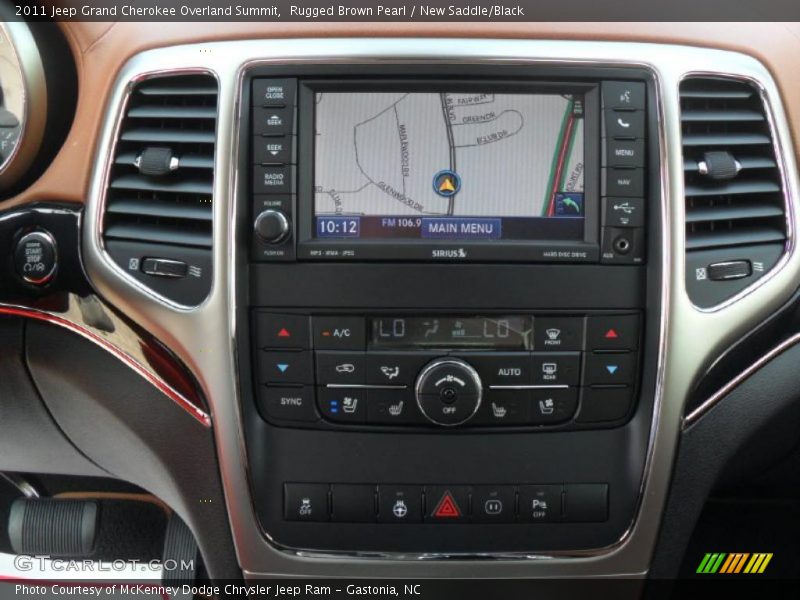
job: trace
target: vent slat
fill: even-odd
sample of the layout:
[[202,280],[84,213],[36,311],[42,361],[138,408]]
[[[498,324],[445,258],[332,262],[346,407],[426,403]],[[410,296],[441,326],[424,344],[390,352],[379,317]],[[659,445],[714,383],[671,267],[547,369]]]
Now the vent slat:
[[[765,169],[773,169],[777,167],[775,160],[769,157],[745,156],[736,156],[735,158],[739,163],[742,170]],[[684,171],[689,172],[699,172],[698,161],[684,156]]]
[[779,185],[773,181],[767,180],[756,180],[744,181],[731,180],[726,182],[710,182],[704,185],[688,184],[685,189],[685,196],[690,197],[717,196],[726,195],[759,194],[779,192],[781,189]]
[[761,122],[765,120],[764,115],[758,111],[745,109],[735,110],[709,109],[691,109],[682,112],[681,119],[684,122]]
[[785,237],[784,232],[778,228],[762,227],[753,227],[745,229],[726,231],[715,231],[695,233],[688,233],[686,241],[686,250],[695,250],[724,247],[742,246],[783,241]]
[[185,194],[194,194],[211,195],[213,190],[213,185],[211,181],[199,179],[169,179],[168,176],[163,178],[155,178],[139,175],[125,175],[117,178],[113,180],[110,187],[114,189],[146,191],[176,193]]
[[692,207],[687,209],[686,220],[689,223],[711,222],[721,220],[761,219],[775,217],[782,217],[783,211],[780,207],[772,205],[747,202],[747,203],[724,205],[719,205],[711,207]]
[[151,242],[174,245],[212,248],[212,237],[210,232],[186,229],[179,226],[160,224],[156,225],[148,224],[113,224],[105,229],[105,237],[109,239]]
[[166,128],[162,129],[152,128],[143,128],[135,127],[123,132],[119,139],[128,142],[167,143],[204,143],[213,144],[215,141],[215,135],[213,131],[204,131]]
[[[213,169],[214,165],[214,159],[213,154],[206,155],[194,154],[178,155],[180,168]],[[139,155],[135,152],[120,152],[115,159],[115,164],[122,165],[133,166],[135,158]]]
[[745,133],[735,132],[707,133],[704,132],[700,133],[685,133],[683,137],[683,146],[734,146],[761,145],[772,144],[768,135],[760,133]]
[[195,107],[185,106],[178,106],[140,105],[130,109],[128,113],[128,118],[167,119],[214,119],[217,110],[211,106],[199,106]]
[[186,219],[204,221],[212,221],[212,207],[211,203],[189,205],[170,203],[145,199],[131,198],[121,198],[113,201],[108,207],[107,213],[117,215],[133,215],[164,218]]
[[166,78],[159,78],[148,80],[140,84],[136,89],[136,93],[145,96],[217,96],[217,88],[216,83],[210,82],[204,82],[201,80],[209,78],[202,76],[194,77],[190,76],[183,79],[183,81],[169,80]]

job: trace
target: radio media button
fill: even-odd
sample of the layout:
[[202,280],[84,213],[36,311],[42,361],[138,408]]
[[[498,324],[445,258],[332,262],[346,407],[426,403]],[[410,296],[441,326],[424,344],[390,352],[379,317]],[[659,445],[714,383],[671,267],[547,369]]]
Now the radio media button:
[[316,422],[319,418],[314,406],[314,388],[309,386],[295,387],[276,387],[259,385],[259,404],[263,415],[271,419],[304,422]]
[[643,110],[645,107],[645,84],[641,82],[613,81],[603,81],[601,85],[603,109],[616,109]]
[[519,520],[528,523],[543,522],[559,522],[562,516],[563,485],[521,485],[519,489]]
[[530,353],[503,353],[499,352],[487,353],[479,353],[465,353],[459,356],[468,361],[478,372],[484,384],[489,386],[498,385],[526,385],[530,383]]
[[258,165],[254,167],[253,194],[291,194],[295,192],[295,170],[293,166],[264,166]]
[[475,522],[490,523],[509,523],[515,520],[515,510],[516,494],[513,486],[474,486],[472,492],[473,516]]
[[337,522],[372,522],[376,521],[375,499],[376,489],[374,485],[331,484],[331,520]]
[[633,397],[633,387],[610,387],[592,388],[586,387],[583,391],[580,410],[576,418],[576,422],[587,423],[617,421],[624,418],[630,411]]
[[309,324],[309,317],[304,315],[297,315],[257,312],[255,315],[256,343],[259,348],[289,348],[306,349],[310,347]]
[[587,323],[587,350],[634,350],[638,348],[639,328],[639,315],[634,314],[626,315],[589,315]]
[[586,353],[585,359],[584,385],[634,385],[636,371],[636,355],[632,353]]
[[257,78],[252,80],[252,106],[276,107],[291,106],[295,104],[297,84],[297,80],[289,78]]
[[364,353],[335,352],[316,352],[316,371],[318,384],[364,384],[365,358]]
[[362,388],[338,388],[318,387],[317,392],[317,400],[320,412],[328,420],[345,423],[365,423],[367,408],[366,390]]
[[485,391],[485,396],[475,417],[470,421],[470,425],[483,426],[525,425],[528,421],[528,413],[530,402],[530,390],[496,390],[490,389]]
[[623,168],[609,167],[602,169],[603,180],[602,195],[606,196],[640,197],[644,196],[644,171],[640,168]]
[[645,148],[643,140],[625,140],[607,139],[605,147],[605,152],[603,166],[614,167],[644,167],[644,154]]
[[423,492],[421,486],[396,485],[378,485],[378,521],[384,523],[418,523],[422,521],[422,500]]
[[571,419],[575,413],[578,405],[578,388],[563,388],[559,389],[536,389],[531,391],[531,399],[529,423],[536,425],[551,425],[565,422]]
[[364,350],[366,342],[366,326],[364,317],[337,316],[313,316],[312,325],[314,348],[320,350]]
[[261,383],[274,384],[282,384],[286,383],[297,384],[313,383],[313,375],[311,353],[307,351],[293,352],[283,352],[261,351],[258,354],[258,370]]
[[403,426],[414,425],[422,425],[427,423],[416,404],[413,389],[369,389],[367,397],[367,414],[366,419],[368,424],[393,425]]
[[583,342],[584,317],[560,317],[536,316],[534,320],[534,349],[538,351],[572,351],[581,350]]
[[329,489],[327,484],[284,483],[284,519],[290,521],[308,521],[323,522],[329,520],[328,505],[328,497]]
[[256,135],[271,136],[280,136],[289,135],[294,132],[294,106],[287,106],[285,107],[254,107],[252,112],[253,124],[253,133]]
[[632,110],[604,110],[605,124],[605,137],[617,139],[640,139],[644,137],[645,130],[644,111],[639,110],[633,111]]
[[385,352],[367,352],[366,357],[366,385],[404,385],[409,386],[413,384],[421,368],[437,356],[436,354],[420,352],[391,353]]
[[604,210],[604,214],[603,225],[607,227],[644,227],[644,198],[608,197],[602,199]]
[[291,136],[287,135],[282,137],[265,137],[257,136],[253,137],[253,158],[255,164],[296,164],[295,143],[295,136]]
[[534,352],[532,358],[532,380],[534,385],[578,385],[580,381],[580,353],[562,353]]

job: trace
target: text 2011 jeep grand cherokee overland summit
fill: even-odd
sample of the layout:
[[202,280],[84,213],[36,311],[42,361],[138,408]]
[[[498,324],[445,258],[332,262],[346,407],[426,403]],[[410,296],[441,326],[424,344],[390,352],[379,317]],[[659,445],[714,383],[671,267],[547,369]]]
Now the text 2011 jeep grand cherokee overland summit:
[[[627,580],[614,597],[635,597],[665,578],[746,582],[798,578],[800,395],[799,208],[796,143],[800,132],[800,84],[796,76],[800,29],[790,23],[552,23],[528,21],[339,23],[305,19],[143,21],[49,20],[51,14],[12,15],[0,25],[0,542],[3,578],[60,581],[65,576],[90,581],[137,578],[215,596],[257,592],[262,577],[347,579],[328,594],[502,596],[534,595],[546,581]],[[101,572],[90,567],[111,562],[129,570]]]

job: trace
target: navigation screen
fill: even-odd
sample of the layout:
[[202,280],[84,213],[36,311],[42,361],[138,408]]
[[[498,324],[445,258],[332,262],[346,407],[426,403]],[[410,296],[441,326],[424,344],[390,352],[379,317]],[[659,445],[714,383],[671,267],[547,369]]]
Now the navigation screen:
[[315,94],[315,133],[314,230],[317,238],[449,240],[583,240],[584,192],[584,96],[575,94],[403,93],[324,92]]

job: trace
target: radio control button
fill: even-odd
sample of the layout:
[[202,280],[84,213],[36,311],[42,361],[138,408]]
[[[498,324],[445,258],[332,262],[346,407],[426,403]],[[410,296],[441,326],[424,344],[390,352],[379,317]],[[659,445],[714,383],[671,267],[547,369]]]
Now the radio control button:
[[317,399],[320,412],[328,420],[345,423],[364,423],[366,419],[367,406],[366,390],[362,388],[338,388],[318,387],[317,392]]
[[282,352],[260,351],[258,355],[258,372],[261,383],[274,384],[292,383],[290,384],[313,383],[313,374],[311,358],[311,353],[307,351],[295,352]]
[[534,349],[538,351],[574,351],[581,350],[583,342],[584,317],[560,317],[536,316],[534,320]]
[[605,123],[605,137],[619,139],[625,138],[630,139],[639,139],[644,137],[645,130],[644,111],[639,110],[633,111],[612,109],[604,111]]
[[295,191],[295,170],[294,166],[269,166],[255,165],[253,172],[253,194],[293,194]]
[[313,316],[312,325],[314,348],[320,350],[364,350],[366,341],[366,326],[364,317],[337,316]]
[[564,388],[560,389],[536,389],[531,391],[530,417],[529,422],[535,425],[551,425],[565,422],[571,419],[575,413],[578,405],[578,388]]
[[319,418],[314,406],[314,390],[312,386],[292,387],[276,387],[259,385],[259,404],[263,416],[271,419],[304,422],[316,422]]
[[265,210],[256,217],[254,228],[259,239],[263,242],[269,244],[276,244],[286,239],[290,233],[291,227],[288,219],[284,213],[274,210]]
[[585,359],[584,385],[634,385],[636,371],[636,355],[632,353],[586,353]]
[[276,107],[291,106],[295,104],[297,84],[297,80],[290,78],[255,78],[252,82],[252,106]]
[[523,425],[527,423],[529,417],[528,413],[530,402],[530,390],[499,390],[487,389],[480,408],[474,419],[470,421],[470,425],[483,426],[504,426]]
[[253,133],[256,135],[271,136],[281,136],[294,133],[294,106],[288,106],[284,107],[254,107],[252,112],[253,124]]
[[521,485],[519,489],[519,517],[521,521],[529,523],[542,522],[559,522],[562,517],[562,505],[563,485]]
[[309,316],[258,312],[255,315],[256,343],[259,348],[287,348],[308,349],[310,344],[309,327]]
[[478,372],[484,384],[488,386],[501,385],[530,385],[530,353],[504,353],[500,352],[482,353],[475,353],[465,353],[459,356],[473,365]]
[[610,139],[606,141],[603,166],[616,167],[644,167],[644,152],[645,148],[643,140],[620,140]]
[[629,412],[633,397],[633,389],[629,387],[614,387],[588,388],[583,389],[580,411],[576,418],[577,422],[588,423],[616,421],[624,418]]
[[257,136],[253,137],[253,160],[255,164],[296,164],[296,156],[294,151],[295,145],[295,136],[287,136],[280,137],[265,137]]
[[368,424],[393,425],[403,426],[416,425],[422,425],[427,423],[415,401],[413,390],[409,389],[369,389],[367,399],[367,414],[366,419]]
[[448,426],[458,425],[467,421],[475,414],[481,403],[483,388],[480,378],[474,368],[462,360],[454,358],[443,358],[434,361],[424,368],[418,377],[415,389],[418,406],[424,415],[433,423]]
[[587,334],[587,350],[634,350],[638,348],[639,328],[639,315],[634,314],[626,315],[592,315],[588,317]]
[[316,352],[316,371],[318,384],[364,384],[365,357],[364,353],[333,352]]
[[601,85],[603,109],[616,109],[643,110],[645,107],[645,84],[641,82],[613,81],[603,81]]
[[532,357],[532,380],[534,385],[567,385],[574,386],[580,384],[580,353],[559,353],[535,352]]
[[607,196],[640,197],[644,196],[644,171],[640,168],[620,168],[610,167],[602,169],[603,178],[602,195]]
[[367,352],[366,357],[366,385],[402,385],[409,386],[413,385],[416,378],[422,367],[438,355],[430,353],[417,352],[389,353],[385,352]]

